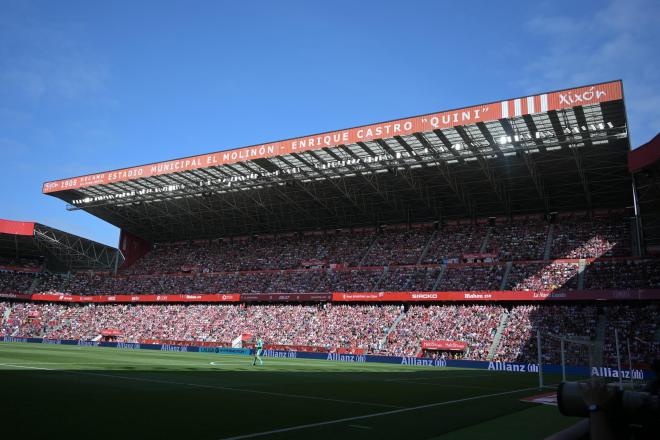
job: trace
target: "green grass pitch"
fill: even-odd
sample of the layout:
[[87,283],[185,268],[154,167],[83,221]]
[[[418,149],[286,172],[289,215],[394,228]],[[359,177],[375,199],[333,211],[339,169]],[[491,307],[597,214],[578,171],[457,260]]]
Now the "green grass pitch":
[[520,402],[521,398],[539,394],[537,375],[458,369],[402,366],[389,364],[353,364],[320,360],[264,358],[265,365],[253,367],[251,357],[244,356],[14,343],[0,343],[0,392],[3,438],[105,438],[262,439],[405,439],[542,438],[578,421],[560,416],[556,407]]

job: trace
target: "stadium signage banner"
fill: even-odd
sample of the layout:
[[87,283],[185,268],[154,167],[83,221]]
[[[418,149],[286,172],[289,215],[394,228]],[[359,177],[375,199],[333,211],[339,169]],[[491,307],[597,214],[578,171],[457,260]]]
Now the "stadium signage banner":
[[8,293],[0,293],[0,298],[19,299],[25,300],[29,300],[32,299],[32,295],[28,294]]
[[10,266],[0,266],[0,271],[9,271],[13,272],[30,273],[38,273],[42,272],[41,268],[35,267]]
[[297,345],[277,344],[266,344],[265,347],[267,349],[285,351],[292,351],[303,352],[301,351],[310,352],[326,352],[329,350],[324,347],[314,346]]
[[424,302],[447,301],[573,301],[596,300],[643,300],[660,299],[660,289],[629,289],[627,290],[577,291],[466,291],[444,292],[333,292],[331,301],[340,302],[362,301],[367,302]]
[[496,361],[498,362],[488,362],[487,370],[494,371],[519,372],[528,372],[535,373],[539,371],[538,364],[532,364],[534,363],[526,364],[518,363],[502,362]]
[[458,351],[462,351],[466,349],[468,344],[462,341],[438,340],[423,340],[421,343],[421,348],[428,350],[439,350]]
[[19,337],[5,336],[1,338],[3,342],[8,342],[25,343],[30,342],[28,338]]
[[33,295],[27,295],[31,300],[37,301],[87,303],[125,303],[148,302],[165,302],[163,303],[175,302],[179,303],[186,302],[236,302],[240,301],[240,294],[220,294],[176,295],[153,295],[149,294],[143,295],[75,295],[53,294],[35,294]]
[[140,295],[74,295],[50,293],[46,294],[28,294],[0,293],[0,298],[53,302],[80,303],[186,303],[205,302],[210,303],[243,302],[321,302],[325,301],[342,302],[430,302],[473,301],[477,302],[502,301],[570,301],[603,300],[619,301],[624,300],[660,300],[660,289],[614,289],[595,291],[482,291],[432,292],[335,292],[330,294],[196,294],[154,295],[150,294]]
[[340,362],[362,363],[366,362],[366,355],[347,354],[337,353],[328,353],[326,360]]
[[173,340],[151,339],[138,339],[137,343],[138,342],[144,344],[161,344],[178,345],[189,346],[196,345],[204,347],[223,347],[227,346],[227,343],[220,342],[202,341],[189,341]]
[[[293,351],[288,351],[268,349],[266,349],[262,351],[262,355],[266,357],[281,358],[297,358],[299,352]],[[319,359],[322,357],[314,357]]]
[[[234,354],[249,355],[251,350],[243,348],[238,348],[215,346],[206,346],[194,347],[194,346],[188,351],[194,352],[196,351],[205,353],[226,354]],[[199,350],[195,350],[196,347]]]
[[407,135],[416,133],[513,117],[622,99],[623,95],[621,81],[605,83],[525,97],[396,120],[280,141],[145,165],[49,182],[43,184],[43,193],[48,193],[130,180],[256,159],[314,150],[334,146]]
[[421,366],[440,367],[447,367],[447,361],[443,359],[435,359],[416,357],[402,357],[400,364],[403,365]]
[[305,302],[328,301],[332,300],[332,295],[328,293],[324,294],[316,293],[311,293],[307,294],[240,294],[240,301],[251,302]]

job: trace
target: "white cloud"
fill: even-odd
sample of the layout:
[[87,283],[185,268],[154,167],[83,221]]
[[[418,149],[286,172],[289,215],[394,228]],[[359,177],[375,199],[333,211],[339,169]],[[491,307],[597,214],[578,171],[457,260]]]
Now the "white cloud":
[[657,20],[660,15],[660,3],[647,0],[630,0],[626,1],[612,1],[604,7],[584,16],[557,14],[553,4],[528,21],[526,28],[528,35],[540,43],[532,61],[524,65],[516,82],[532,93],[549,89],[560,88],[616,79],[623,79],[626,102],[633,146],[638,146],[654,136],[660,129],[660,64],[657,56],[660,43],[660,32],[657,27]]

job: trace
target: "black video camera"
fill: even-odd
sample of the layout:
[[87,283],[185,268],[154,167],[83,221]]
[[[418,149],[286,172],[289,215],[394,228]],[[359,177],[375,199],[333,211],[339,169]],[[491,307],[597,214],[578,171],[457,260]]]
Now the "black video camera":
[[[609,406],[609,412],[614,415],[620,418],[629,424],[642,424],[649,420],[657,420],[660,416],[660,406],[658,396],[648,392],[628,390],[621,390],[617,383],[611,383],[606,386],[614,391],[614,396]],[[589,417],[590,412],[583,398],[579,382],[562,382],[559,386],[557,393],[558,408],[562,415],[569,416]]]

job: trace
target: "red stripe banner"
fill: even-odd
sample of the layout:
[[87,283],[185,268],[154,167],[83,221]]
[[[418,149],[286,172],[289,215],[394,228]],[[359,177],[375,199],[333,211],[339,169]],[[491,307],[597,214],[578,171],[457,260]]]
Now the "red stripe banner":
[[349,302],[353,301],[366,302],[430,302],[453,301],[572,301],[595,300],[651,300],[660,299],[660,289],[632,289],[628,290],[550,291],[467,291],[445,292],[351,292],[347,293],[337,292],[332,293],[332,301],[339,302]]
[[342,302],[447,302],[455,301],[476,302],[505,301],[582,301],[605,300],[613,301],[630,300],[660,300],[660,289],[630,289],[628,290],[548,291],[469,291],[447,292],[335,292],[331,294],[275,294],[271,295],[241,294],[221,294],[125,295],[73,295],[52,293],[44,294],[34,294],[0,293],[0,298],[53,302],[88,303],[156,303],[235,302],[252,302],[256,301],[273,302],[303,302],[308,301],[321,302],[325,301]]
[[149,294],[141,295],[78,295],[56,294],[33,294],[30,299],[37,301],[62,302],[83,303],[131,303],[154,302],[158,303],[189,302],[236,302],[240,301],[240,294],[199,294],[193,295],[185,294],[163,295],[153,295]]

